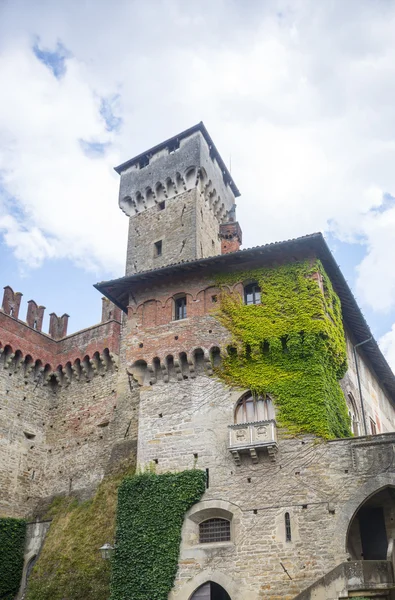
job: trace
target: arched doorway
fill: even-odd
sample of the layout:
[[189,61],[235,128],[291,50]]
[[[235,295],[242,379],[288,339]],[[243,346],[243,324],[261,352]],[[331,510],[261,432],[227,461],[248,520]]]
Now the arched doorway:
[[207,582],[198,588],[193,594],[190,600],[231,600],[229,594],[225,591],[223,587],[216,583],[212,582]]
[[347,549],[353,560],[386,560],[389,540],[395,537],[395,489],[391,487],[385,487],[368,498],[357,510],[353,517],[348,531],[347,544]]

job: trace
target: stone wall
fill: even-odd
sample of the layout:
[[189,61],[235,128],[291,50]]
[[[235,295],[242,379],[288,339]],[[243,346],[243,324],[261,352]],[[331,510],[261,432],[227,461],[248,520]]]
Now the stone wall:
[[[285,432],[280,432],[278,452],[273,461],[263,449],[259,454],[259,462],[254,464],[249,455],[242,455],[241,466],[236,465],[228,449],[229,425],[233,424],[235,404],[245,390],[227,387],[214,378],[199,373],[195,378],[140,387],[138,462],[141,467],[152,465],[160,472],[194,468],[208,469],[209,486],[201,502],[192,509],[184,524],[183,539],[178,574],[171,600],[187,600],[199,584],[211,579],[225,585],[232,598],[244,599],[263,598],[291,598],[347,558],[347,529],[358,506],[374,491],[386,484],[394,484],[395,467],[392,448],[395,438],[394,433],[372,438],[360,438],[323,442],[308,436],[289,439]],[[232,515],[232,542],[204,545],[198,543],[198,522],[206,517]],[[285,541],[285,512],[290,514],[293,541]]]
[[[44,513],[50,499],[55,495],[73,493],[85,498],[89,496],[103,477],[115,464],[135,451],[137,435],[136,408],[139,396],[132,390],[126,370],[119,367],[121,323],[114,318],[56,341],[12,316],[0,311],[0,391],[3,399],[0,411],[0,514],[6,516],[24,516]],[[106,305],[105,317],[112,315],[119,316],[119,310],[109,311]]]
[[48,386],[44,386],[39,378],[39,371],[32,369],[29,373],[27,365],[23,363],[19,364],[15,359],[7,360],[7,354],[3,353],[0,357],[0,383],[1,397],[0,422],[0,515],[17,517],[26,515],[31,510],[40,494],[40,487],[43,480],[46,455],[45,438],[49,417],[49,405],[52,392]]

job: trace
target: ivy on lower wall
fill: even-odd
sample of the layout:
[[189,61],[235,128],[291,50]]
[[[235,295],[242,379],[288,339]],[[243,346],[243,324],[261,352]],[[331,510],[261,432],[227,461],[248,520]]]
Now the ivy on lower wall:
[[116,539],[117,547],[113,560],[113,568],[111,588],[111,600],[167,600],[176,576],[181,538],[181,531],[186,511],[201,498],[205,490],[206,480],[206,473],[197,469],[174,474],[170,473],[159,475],[152,473],[144,473],[124,480],[119,488],[118,501]]
[[0,518],[0,598],[3,600],[13,600],[19,589],[22,575],[24,556],[24,548],[26,532],[26,523],[24,520],[12,518]]
[[[346,345],[342,321],[340,302],[319,260],[310,260],[240,273],[236,272],[219,276],[217,282],[222,289],[220,306],[216,313],[218,319],[231,332],[235,351],[226,357],[217,372],[227,383],[249,389],[258,394],[269,394],[275,399],[277,424],[285,427],[292,433],[312,433],[327,439],[351,436],[351,432],[346,402],[339,384],[347,369]],[[245,305],[239,294],[230,294],[227,286],[240,282],[256,281],[261,289],[261,305]]]
[[105,478],[101,483],[92,499],[82,503],[71,497],[59,497],[54,500],[46,517],[53,519],[40,554],[29,579],[26,600],[108,600],[110,592],[111,564],[101,558],[99,549],[103,544],[114,541],[115,521],[118,488],[123,478],[134,471],[133,465],[125,464],[116,473]]

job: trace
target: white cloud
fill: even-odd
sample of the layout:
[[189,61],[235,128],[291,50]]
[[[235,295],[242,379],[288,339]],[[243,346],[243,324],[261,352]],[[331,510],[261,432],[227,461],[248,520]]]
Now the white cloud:
[[[358,295],[361,301],[379,311],[395,308],[395,272],[392,268],[394,208],[384,203],[384,193],[395,194],[395,146],[393,134],[395,127],[395,4],[357,0],[320,3],[313,0],[227,2],[202,0],[197,6],[177,0],[158,0],[142,3],[119,0],[117,7],[103,0],[94,4],[71,2],[36,2],[34,7],[25,0],[5,3],[0,24],[0,78],[8,82],[0,98],[0,165],[7,194],[17,199],[18,213],[12,213],[4,200],[2,214],[14,219],[5,221],[6,241],[22,260],[28,247],[28,261],[36,264],[48,257],[68,257],[86,267],[121,273],[124,261],[126,220],[117,208],[117,178],[110,168],[203,118],[227,163],[232,160],[232,173],[243,194],[237,205],[247,246],[323,230],[330,230],[338,239],[366,244],[367,254],[358,271]],[[64,78],[59,80],[32,54],[31,45],[37,35],[44,47],[55,48],[59,39],[71,53]],[[100,98],[120,95],[117,108],[124,122],[118,133],[108,131],[100,113]],[[105,154],[95,158],[84,155],[80,139],[108,144]]]
[[380,338],[379,343],[381,349],[385,355],[387,360],[395,374],[395,323],[392,327],[385,335]]

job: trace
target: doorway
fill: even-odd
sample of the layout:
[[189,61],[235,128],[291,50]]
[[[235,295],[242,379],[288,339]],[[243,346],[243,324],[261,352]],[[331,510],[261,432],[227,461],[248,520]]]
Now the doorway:
[[360,509],[358,516],[361,540],[363,560],[386,560],[387,550],[388,545],[383,507],[368,507]]
[[231,600],[231,599],[227,592],[219,584],[212,582],[207,582],[201,586],[195,591],[190,600]]
[[386,560],[389,539],[393,537],[395,532],[393,524],[395,513],[395,489],[391,487],[387,487],[380,490],[367,499],[360,507],[353,517],[348,531],[347,548],[352,560]]

